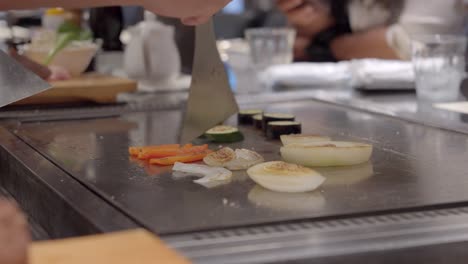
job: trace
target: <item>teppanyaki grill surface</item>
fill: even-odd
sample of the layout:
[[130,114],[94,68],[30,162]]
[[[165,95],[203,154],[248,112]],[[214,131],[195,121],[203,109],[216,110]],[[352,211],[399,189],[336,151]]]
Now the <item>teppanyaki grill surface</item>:
[[[126,114],[120,118],[36,123],[24,123],[15,133],[89,188],[145,226],[162,235],[211,229],[303,219],[309,219],[415,208],[468,201],[468,159],[466,135],[427,127],[383,116],[366,113],[312,101],[270,104],[269,106],[255,104],[255,108],[263,108],[267,111],[292,113],[297,116],[297,120],[303,122],[303,133],[326,135],[336,139],[368,142],[374,145],[374,152],[371,162],[353,167],[329,168],[321,171],[328,180],[318,191],[300,194],[286,194],[271,192],[256,186],[244,172],[236,173],[232,183],[212,189],[207,189],[192,182],[193,178],[173,179],[170,167],[149,166],[129,158],[127,150],[128,145],[144,145],[170,143],[176,141],[181,115],[180,111],[163,111]],[[246,140],[229,146],[234,148],[241,147],[257,150],[268,160],[279,160],[279,141],[267,141],[260,131],[247,127],[241,127]]]

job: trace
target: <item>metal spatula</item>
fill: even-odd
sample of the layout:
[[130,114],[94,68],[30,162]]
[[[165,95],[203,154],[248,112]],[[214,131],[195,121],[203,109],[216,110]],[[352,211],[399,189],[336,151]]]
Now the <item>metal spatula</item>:
[[217,49],[212,20],[207,23],[196,27],[195,52],[191,85],[182,128],[181,139],[181,143],[187,143],[201,135],[209,129],[224,121],[234,114],[238,111],[238,106],[230,87],[225,69]]
[[26,69],[16,61],[0,50],[0,107],[2,107],[9,104],[41,92],[51,87],[49,83],[46,82],[31,72]]

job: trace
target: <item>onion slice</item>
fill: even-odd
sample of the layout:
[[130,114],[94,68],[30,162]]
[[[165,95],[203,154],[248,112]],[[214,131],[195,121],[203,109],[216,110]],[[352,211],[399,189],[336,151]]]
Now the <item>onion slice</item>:
[[331,141],[331,138],[323,136],[314,135],[296,134],[292,134],[290,135],[282,135],[281,137],[281,141],[283,144],[285,146],[293,144],[304,144],[318,142],[327,141]]
[[309,168],[294,164],[287,163],[282,161],[275,161],[258,164],[247,170],[247,173],[252,180],[263,187],[270,190],[280,192],[288,192],[293,193],[302,192],[306,192],[314,190],[324,183],[325,178],[315,171]]
[[244,170],[249,168],[264,161],[262,156],[256,152],[250,150],[244,149],[236,149],[235,151],[228,147],[219,150],[208,155],[204,159],[204,161],[207,165],[215,167],[225,167],[231,170]]
[[224,168],[218,167],[212,167],[204,165],[198,164],[187,164],[176,162],[172,170],[176,172],[181,172],[189,174],[193,176],[198,176],[203,178],[193,181],[196,183],[204,186],[208,188],[211,188],[222,184],[229,183],[232,177],[232,172]]
[[285,161],[309,167],[345,166],[361,164],[367,162],[370,158],[373,150],[372,145],[362,143],[333,141],[325,141],[323,142],[316,142],[304,144],[293,144],[285,146],[281,148],[281,155]]

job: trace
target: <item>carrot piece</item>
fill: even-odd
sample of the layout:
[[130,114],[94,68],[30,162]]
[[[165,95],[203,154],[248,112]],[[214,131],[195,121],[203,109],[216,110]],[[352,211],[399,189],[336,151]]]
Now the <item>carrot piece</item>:
[[208,155],[212,151],[208,150],[204,150],[206,151],[193,153],[179,155],[177,156],[168,157],[156,159],[152,159],[148,162],[153,165],[167,166],[175,164],[176,162],[180,162],[187,163],[199,161],[201,160]]
[[153,158],[161,158],[165,157],[174,156],[180,154],[180,149],[174,148],[168,148],[164,149],[159,149],[143,150],[139,153],[138,158],[142,160],[145,160]]
[[128,150],[129,150],[129,154],[132,156],[137,156],[140,150],[140,147],[129,147]]
[[158,149],[144,150],[139,153],[138,158],[143,160],[150,159],[163,158],[173,156],[177,156],[185,154],[196,153],[204,151],[208,149],[208,145],[194,146],[190,144],[188,144],[179,149],[172,148],[162,149]]
[[186,147],[184,146],[181,150],[182,153],[193,153],[202,152],[208,149],[208,145],[206,144],[204,145],[196,146]]
[[132,146],[134,147],[129,147],[129,154],[133,156],[138,156],[142,151],[147,150],[157,149],[174,148],[178,148],[181,146],[178,144],[165,144],[167,145],[163,145],[149,146],[140,147]]

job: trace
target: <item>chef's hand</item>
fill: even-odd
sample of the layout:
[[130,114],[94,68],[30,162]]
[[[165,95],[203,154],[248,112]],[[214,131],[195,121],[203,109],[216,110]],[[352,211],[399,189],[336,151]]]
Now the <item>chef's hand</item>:
[[334,18],[330,15],[329,8],[327,7],[319,1],[295,0],[278,0],[277,3],[278,8],[286,15],[289,23],[297,29],[299,36],[304,37],[313,38],[318,33],[330,27],[335,23]]
[[313,40],[316,34],[330,27],[335,23],[334,19],[330,14],[328,8],[318,1],[296,0],[278,0],[277,3],[278,7],[286,16],[289,22],[297,31],[297,35],[294,47],[294,58],[299,61],[308,60],[308,56],[306,49]]
[[184,24],[191,25],[195,25],[203,23],[209,20],[209,18],[221,9],[231,1],[229,0],[158,0],[142,0],[145,8],[157,14],[170,17],[176,17],[181,19]]
[[30,240],[30,235],[29,235],[27,222],[24,216],[14,204],[1,198],[0,203],[0,263],[17,264],[27,264],[27,251]]

